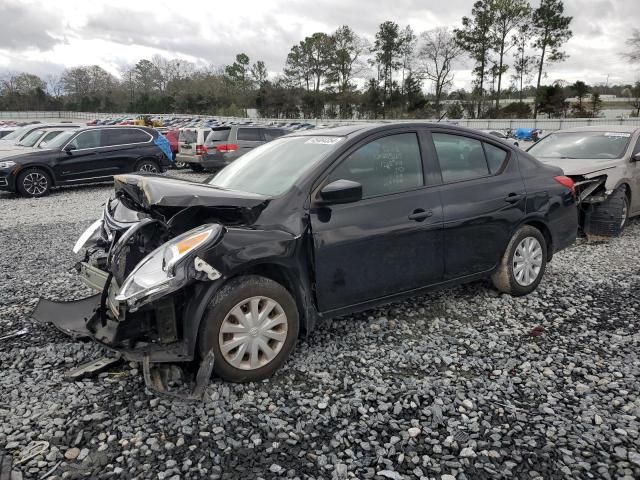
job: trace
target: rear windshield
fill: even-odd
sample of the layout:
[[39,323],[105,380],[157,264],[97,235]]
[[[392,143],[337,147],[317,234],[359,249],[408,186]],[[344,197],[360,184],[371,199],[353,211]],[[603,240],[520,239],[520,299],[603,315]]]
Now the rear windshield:
[[215,129],[207,136],[206,143],[210,144],[214,142],[227,141],[229,136],[230,128],[221,128],[219,129]]
[[182,130],[180,133],[179,138],[179,142],[182,143],[197,143],[197,131],[195,130]]
[[631,134],[627,132],[602,132],[587,131],[583,132],[558,132],[550,134],[531,147],[528,152],[534,156],[540,158],[585,159],[610,159],[622,157],[630,141]]

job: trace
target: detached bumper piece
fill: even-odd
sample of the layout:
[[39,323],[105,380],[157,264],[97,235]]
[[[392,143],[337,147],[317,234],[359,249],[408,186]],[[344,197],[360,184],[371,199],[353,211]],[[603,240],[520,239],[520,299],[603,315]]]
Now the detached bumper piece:
[[90,337],[92,336],[87,327],[87,323],[94,315],[96,311],[100,306],[101,297],[100,293],[81,300],[66,302],[57,302],[44,299],[41,298],[31,316],[39,323],[51,323],[57,328],[74,339]]
[[215,360],[213,351],[209,351],[207,355],[203,358],[195,377],[195,382],[191,391],[187,393],[183,391],[173,391],[169,390],[168,385],[172,379],[172,365],[163,363],[159,364],[152,364],[150,360],[149,356],[145,356],[143,362],[143,372],[146,387],[157,395],[173,399],[197,401],[201,401],[209,383]]

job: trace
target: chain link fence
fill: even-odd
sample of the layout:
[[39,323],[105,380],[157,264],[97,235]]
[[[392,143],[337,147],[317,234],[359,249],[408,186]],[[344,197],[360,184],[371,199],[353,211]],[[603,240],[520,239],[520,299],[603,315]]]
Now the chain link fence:
[[[614,125],[622,125],[640,127],[640,118],[625,118],[545,119],[468,119],[446,120],[446,122],[477,129],[494,129],[501,130],[521,128],[537,128],[546,131],[551,131],[581,126]],[[222,121],[246,121],[273,122],[302,122],[317,125],[339,125],[361,123],[388,122],[416,122],[433,123],[439,121],[436,119],[419,120],[411,119],[404,120],[394,119],[367,119],[355,119],[351,120],[339,119],[262,118],[252,117],[231,117],[212,115],[173,114],[149,114],[153,116],[183,117],[205,119],[215,118]],[[141,114],[121,113],[106,113],[63,111],[26,111],[20,112],[0,111],[0,120],[66,120],[75,121],[125,117],[135,117]]]

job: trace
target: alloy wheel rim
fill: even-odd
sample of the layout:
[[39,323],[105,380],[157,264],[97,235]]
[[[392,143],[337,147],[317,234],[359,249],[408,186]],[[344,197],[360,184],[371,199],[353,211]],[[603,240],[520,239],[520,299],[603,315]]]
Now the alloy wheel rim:
[[623,201],[622,217],[620,225],[620,229],[624,228],[624,227],[626,223],[628,210],[627,201]]
[[36,172],[32,172],[25,176],[23,183],[23,187],[30,195],[37,196],[41,195],[46,192],[48,182],[46,178],[43,174]]
[[154,165],[146,163],[139,168],[139,171],[155,173],[157,172],[157,169]]
[[223,321],[219,333],[219,345],[222,356],[231,366],[243,370],[254,370],[262,367],[274,360],[283,347],[287,337],[288,329],[287,317],[281,305],[273,299],[263,296],[256,296],[245,299],[232,308]]
[[529,286],[536,281],[542,268],[543,252],[539,241],[533,237],[525,237],[518,245],[515,250],[513,258],[513,271],[514,277],[517,283],[522,286]]

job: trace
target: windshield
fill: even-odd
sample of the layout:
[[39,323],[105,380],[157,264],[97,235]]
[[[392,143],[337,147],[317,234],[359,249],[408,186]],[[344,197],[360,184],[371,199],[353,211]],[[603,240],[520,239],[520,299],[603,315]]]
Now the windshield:
[[630,141],[631,134],[626,132],[602,132],[586,131],[581,132],[551,133],[530,148],[528,152],[537,157],[544,158],[583,159],[612,159],[622,157]]
[[300,178],[302,174],[330,153],[345,138],[334,136],[302,136],[300,137],[284,137],[265,144],[240,157],[221,171],[208,184],[222,188],[247,192],[269,196],[277,196],[289,189]]
[[4,139],[2,140],[16,140],[18,139],[22,136],[25,131],[29,130],[30,126],[24,126],[15,130],[11,133],[2,138]]
[[53,139],[39,146],[42,148],[48,149],[52,149],[61,148],[65,144],[76,131],[72,130],[68,130],[70,131],[65,131],[61,133]]
[[43,130],[36,130],[30,133],[18,143],[18,145],[27,147],[31,147],[44,135],[45,131]]

